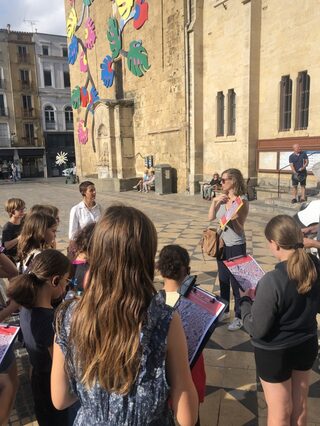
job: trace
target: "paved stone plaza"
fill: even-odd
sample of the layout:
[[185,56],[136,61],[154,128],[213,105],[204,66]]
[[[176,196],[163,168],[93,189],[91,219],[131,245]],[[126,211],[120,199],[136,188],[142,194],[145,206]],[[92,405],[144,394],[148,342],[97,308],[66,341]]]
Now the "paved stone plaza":
[[[207,382],[207,394],[205,402],[201,407],[201,426],[265,425],[267,412],[262,390],[257,380],[253,355],[249,337],[245,331],[229,332],[226,323],[222,323],[215,331],[204,352],[206,364]],[[207,290],[218,292],[217,269],[215,261],[211,259],[204,261],[199,244],[202,231],[207,224],[207,212],[210,204],[199,196],[184,196],[175,194],[160,196],[153,193],[143,194],[131,191],[126,193],[106,193],[97,195],[97,201],[104,207],[120,202],[127,203],[144,211],[154,222],[158,231],[160,250],[165,244],[176,243],[182,245],[189,251],[192,260],[191,267],[192,273],[198,275],[198,282]],[[28,207],[37,203],[55,204],[60,210],[61,223],[57,237],[58,249],[65,251],[67,244],[68,217],[71,206],[79,202],[81,198],[76,185],[66,185],[59,180],[0,185],[0,206],[3,206],[6,199],[12,197],[19,197],[25,200]],[[274,260],[267,251],[263,231],[264,226],[273,214],[270,209],[261,209],[257,202],[252,202],[246,228],[248,252],[253,254],[266,271],[273,268]],[[10,425],[32,424],[34,418],[32,411],[32,399],[28,379],[28,360],[24,349],[18,347],[17,352],[20,380],[20,387],[15,408],[12,415]],[[320,425],[320,376],[317,363],[312,370],[309,397],[309,425]],[[3,208],[1,208],[0,227],[6,222],[7,218]]]

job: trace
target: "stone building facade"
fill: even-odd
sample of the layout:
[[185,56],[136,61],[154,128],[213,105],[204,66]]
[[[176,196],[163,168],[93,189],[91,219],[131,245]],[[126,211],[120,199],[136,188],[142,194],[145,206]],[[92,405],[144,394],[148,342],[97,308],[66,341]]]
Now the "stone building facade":
[[33,40],[35,44],[37,67],[39,97],[41,108],[41,120],[45,142],[46,158],[46,165],[48,177],[57,176],[61,175],[62,171],[62,167],[58,167],[55,162],[57,153],[62,151],[68,153],[68,160],[69,164],[75,163],[73,128],[73,112],[71,106],[70,95],[71,97],[69,68],[67,60],[68,53],[67,48],[67,40],[65,36],[37,33],[33,33]]
[[[150,68],[139,78],[130,72],[126,64],[127,58],[114,61],[113,66],[116,72],[116,84],[107,89],[101,81],[101,64],[110,48],[106,38],[108,18],[120,15],[113,1],[94,0],[88,8],[95,27],[96,39],[93,48],[87,49],[87,57],[93,79],[101,101],[94,115],[94,127],[90,118],[87,122],[89,140],[87,144],[79,144],[76,137],[76,153],[78,170],[82,176],[97,175],[99,164],[107,164],[107,177],[114,179],[128,179],[142,173],[146,155],[153,155],[155,164],[167,163],[177,170],[179,192],[197,192],[200,181],[208,179],[214,171],[220,172],[229,167],[239,167],[245,176],[264,184],[276,184],[278,171],[284,167],[282,181],[289,181],[289,173],[285,168],[293,143],[299,142],[305,150],[315,152],[310,158],[312,164],[320,158],[320,98],[316,95],[320,89],[319,65],[316,59],[320,35],[317,29],[320,11],[319,0],[300,2],[269,0],[195,0],[149,1],[148,19],[138,31],[128,22],[123,33],[123,48],[127,49],[132,40],[142,40],[147,51]],[[86,85],[86,75],[79,70],[80,53],[71,69],[71,87]],[[83,14],[83,2],[75,0],[75,12],[78,19]],[[84,25],[71,34],[83,40],[86,36]],[[79,108],[75,113],[75,120],[80,124],[86,112]],[[71,3],[65,0],[66,15],[70,25]],[[130,0],[126,4],[133,8],[144,2]]]
[[7,140],[3,133],[0,151],[0,157],[2,168],[8,170],[8,163],[14,161],[18,166],[21,172],[22,176],[27,177],[44,176],[45,161],[43,136],[40,119],[40,104],[38,95],[38,91],[35,52],[35,48],[31,33],[11,31],[9,24],[7,29],[0,29],[1,51],[4,65],[1,70],[5,84],[4,93],[6,99],[5,110],[8,115],[4,117],[6,122],[8,132]]

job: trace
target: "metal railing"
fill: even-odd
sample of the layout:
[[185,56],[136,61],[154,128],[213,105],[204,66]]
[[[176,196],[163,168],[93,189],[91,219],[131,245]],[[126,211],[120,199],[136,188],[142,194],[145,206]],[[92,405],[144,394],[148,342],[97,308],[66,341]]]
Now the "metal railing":
[[34,109],[32,108],[22,108],[22,116],[28,118],[30,118],[34,116]]
[[45,124],[46,130],[55,130],[56,128],[56,122],[54,121],[45,121]]
[[[278,170],[278,176],[277,191],[277,195],[279,199],[280,197],[280,175],[281,171],[285,169],[290,166],[290,163],[288,163],[288,164],[284,166]],[[307,154],[308,158],[315,154],[319,153],[317,152],[312,152],[312,153],[308,155]]]
[[30,61],[30,55],[28,54],[19,54],[18,53],[17,58],[18,63],[29,63]]

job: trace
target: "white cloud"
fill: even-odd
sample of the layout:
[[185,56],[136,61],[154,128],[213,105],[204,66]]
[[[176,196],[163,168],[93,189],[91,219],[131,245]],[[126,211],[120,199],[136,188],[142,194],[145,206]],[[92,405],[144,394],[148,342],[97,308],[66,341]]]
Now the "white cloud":
[[7,24],[11,24],[11,30],[30,31],[32,30],[31,22],[24,22],[25,20],[34,22],[33,28],[42,33],[59,34],[65,35],[65,21],[64,0],[11,0],[2,5],[2,9],[0,17],[0,27],[5,28]]

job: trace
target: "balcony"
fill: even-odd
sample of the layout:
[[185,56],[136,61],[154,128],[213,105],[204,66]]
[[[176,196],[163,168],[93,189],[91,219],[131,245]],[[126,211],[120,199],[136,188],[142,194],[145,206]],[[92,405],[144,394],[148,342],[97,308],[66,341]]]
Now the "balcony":
[[0,89],[5,89],[6,87],[5,80],[0,78]]
[[38,138],[37,138],[33,136],[26,136],[21,138],[24,143],[23,147],[24,146],[37,146],[37,144]]
[[30,118],[34,117],[34,109],[32,108],[22,108],[22,116],[25,118]]
[[33,90],[34,88],[34,84],[29,81],[24,80],[20,80],[20,86],[22,91],[27,90]]
[[0,116],[3,117],[8,117],[9,115],[9,111],[7,107],[0,107]]
[[68,131],[72,131],[74,130],[74,126],[73,122],[68,122],[67,120],[66,125],[66,130]]
[[46,120],[45,125],[46,130],[55,130],[56,128],[56,122],[54,121],[47,121]]
[[30,63],[30,55],[28,54],[18,54],[17,57],[17,62],[20,63]]

